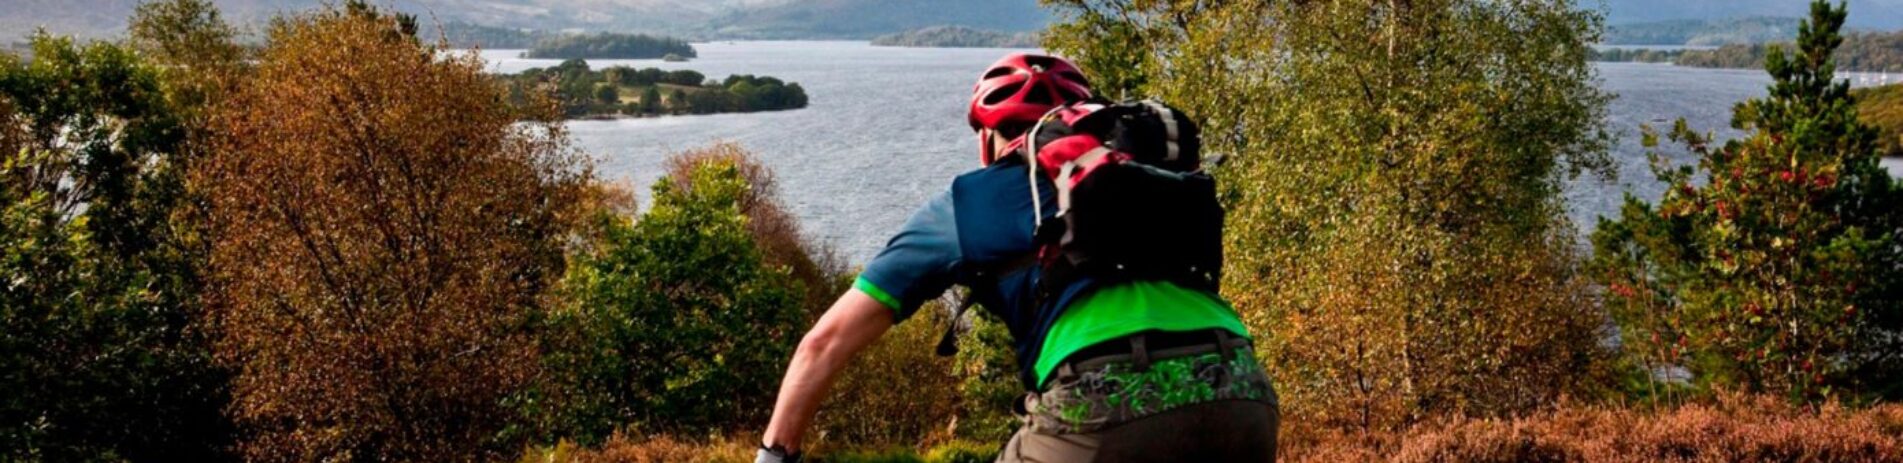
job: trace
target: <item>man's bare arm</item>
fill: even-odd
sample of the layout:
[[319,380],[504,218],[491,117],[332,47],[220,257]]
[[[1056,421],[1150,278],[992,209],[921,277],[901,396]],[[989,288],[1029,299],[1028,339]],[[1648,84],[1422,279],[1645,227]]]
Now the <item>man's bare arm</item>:
[[780,388],[773,415],[763,439],[766,446],[781,446],[790,452],[797,452],[803,437],[833,381],[856,354],[886,332],[894,324],[893,311],[859,289],[852,289],[838,299],[803,338],[792,359]]

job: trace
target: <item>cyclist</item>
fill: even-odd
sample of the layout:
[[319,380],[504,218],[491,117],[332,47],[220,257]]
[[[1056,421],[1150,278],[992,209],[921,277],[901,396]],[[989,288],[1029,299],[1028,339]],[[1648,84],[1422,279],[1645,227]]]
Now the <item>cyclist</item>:
[[1043,176],[1030,176],[1028,163],[1013,155],[1023,134],[1054,107],[1091,98],[1092,92],[1080,69],[1062,58],[1036,54],[1010,54],[984,71],[970,102],[968,120],[980,139],[982,168],[955,177],[949,190],[928,201],[900,230],[802,340],[787,369],[757,462],[797,461],[802,437],[832,381],[861,349],[954,285],[969,287],[980,305],[1004,322],[1012,336],[1026,395],[1016,412],[1024,424],[1003,448],[999,462],[1142,461],[1273,461],[1279,415],[1274,391],[1249,346],[1249,335],[1233,309],[1215,293],[1161,281],[1127,281],[1099,284],[1086,277],[1033,298],[1041,267],[1024,264],[1035,251],[1033,222],[1054,212],[1051,187]]

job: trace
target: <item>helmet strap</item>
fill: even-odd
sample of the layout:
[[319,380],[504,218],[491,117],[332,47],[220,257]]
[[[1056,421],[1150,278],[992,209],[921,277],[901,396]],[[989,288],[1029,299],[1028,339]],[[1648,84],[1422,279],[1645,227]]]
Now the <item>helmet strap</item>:
[[993,143],[994,137],[991,130],[987,128],[980,128],[977,133],[980,145],[980,160],[982,166],[989,166],[993,161],[995,156]]

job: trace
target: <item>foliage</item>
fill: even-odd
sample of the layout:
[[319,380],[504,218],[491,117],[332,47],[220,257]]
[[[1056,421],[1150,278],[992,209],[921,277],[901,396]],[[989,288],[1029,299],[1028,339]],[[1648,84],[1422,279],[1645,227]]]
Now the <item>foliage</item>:
[[933,448],[922,454],[906,449],[895,449],[883,451],[827,452],[816,454],[813,461],[825,463],[983,463],[996,461],[1001,449],[1000,444],[987,444],[964,441],[953,441]]
[[590,449],[565,440],[552,447],[530,449],[518,461],[522,463],[653,463],[700,462],[744,463],[752,462],[758,447],[757,439],[735,436],[702,440],[682,439],[667,435],[653,436],[637,436],[618,433],[597,449]]
[[541,59],[658,59],[670,54],[691,58],[698,56],[693,47],[685,41],[679,39],[641,34],[598,33],[555,37],[541,41],[524,53],[522,57]]
[[774,173],[737,143],[717,143],[708,147],[687,151],[668,158],[663,167],[668,181],[675,183],[677,188],[687,188],[696,169],[706,165],[733,165],[750,187],[739,199],[740,212],[748,218],[747,228],[766,265],[784,269],[807,290],[803,305],[813,320],[833,303],[835,298],[846,291],[853,276],[840,256],[829,246],[806,239],[796,218],[786,211],[780,198]]
[[931,348],[943,333],[947,317],[946,308],[935,303],[921,308],[915,318],[898,325],[859,355],[836,382],[828,399],[823,404],[814,429],[817,439],[809,440],[808,447],[823,453],[826,449],[911,448],[949,440],[954,422],[962,427],[963,421],[955,419],[960,407],[960,379],[951,358],[937,357]]
[[[1902,351],[1903,307],[1898,307],[1899,251],[1897,244],[1899,197],[1890,175],[1878,164],[1874,130],[1860,122],[1846,82],[1835,81],[1829,57],[1846,13],[1819,0],[1800,34],[1798,54],[1773,53],[1765,65],[1774,79],[1766,97],[1739,104],[1734,111],[1733,127],[1749,135],[1717,146],[1679,121],[1669,135],[1694,155],[1697,165],[1666,166],[1662,154],[1653,154],[1658,179],[1671,187],[1656,205],[1629,196],[1618,220],[1603,220],[1592,240],[1597,248],[1593,271],[1609,289],[1608,306],[1620,323],[1628,354],[1649,368],[1688,367],[1699,385],[1730,385],[1810,400],[1877,393],[1894,399]],[[1657,146],[1656,135],[1648,133],[1647,146]]]
[[963,47],[986,48],[1036,48],[1040,39],[1037,34],[1028,32],[1010,33],[976,29],[960,26],[934,26],[878,36],[872,39],[870,44],[878,46],[921,47]]
[[231,427],[219,413],[226,396],[224,372],[213,366],[206,340],[189,323],[198,314],[198,257],[188,243],[190,230],[173,221],[186,205],[179,168],[184,136],[180,112],[161,90],[160,71],[126,47],[105,43],[78,44],[70,39],[40,35],[33,38],[33,61],[0,56],[0,179],[0,287],[0,378],[0,460],[221,460]]
[[[1006,326],[982,310],[969,316],[970,329],[959,339],[960,349],[954,358],[958,384],[959,405],[954,434],[959,438],[979,442],[1004,443],[1017,429],[1021,423],[1011,412],[1024,395],[1023,387],[1017,377],[1016,355],[1012,349],[1010,334]],[[931,345],[921,342],[918,346]]]
[[1440,461],[1659,462],[1803,461],[1812,462],[1903,462],[1903,406],[1885,405],[1859,411],[1829,404],[1817,409],[1792,405],[1775,397],[1721,394],[1714,400],[1662,410],[1569,404],[1553,410],[1507,420],[1452,419],[1421,425],[1402,433],[1371,435],[1339,434],[1303,441],[1284,440],[1282,453],[1289,462],[1369,461],[1432,462]]
[[242,450],[256,460],[374,459],[429,460],[495,458],[520,447],[498,436],[513,417],[503,402],[538,374],[532,324],[563,267],[563,244],[576,219],[566,206],[576,203],[588,173],[558,125],[519,123],[480,59],[472,55],[444,55],[413,37],[414,21],[355,3],[274,21],[255,73],[213,114],[213,151],[193,168],[192,182],[206,199],[211,223],[211,324],[218,335],[218,358],[237,370],[230,412],[245,428]]
[[683,182],[656,182],[652,208],[637,221],[617,214],[599,214],[599,236],[571,266],[564,283],[570,304],[549,322],[577,334],[558,338],[547,347],[551,383],[542,387],[528,404],[564,408],[546,412],[549,431],[592,444],[624,424],[651,431],[724,429],[759,424],[770,410],[777,378],[807,317],[799,302],[806,289],[792,279],[785,268],[766,263],[747,226],[751,219],[742,212],[746,200],[754,190],[733,161],[716,160],[695,166]]
[[1587,58],[1599,19],[1566,0],[1499,2],[1467,0],[1201,3],[1049,0],[1063,19],[1046,37],[1048,47],[1082,60],[1101,93],[1159,97],[1204,120],[1206,151],[1232,155],[1216,175],[1225,185],[1229,213],[1224,290],[1248,323],[1281,392],[1286,422],[1311,426],[1389,429],[1437,412],[1502,415],[1550,404],[1564,394],[1591,394],[1599,384],[1603,316],[1577,269],[1573,232],[1558,200],[1561,179],[1609,165],[1602,123],[1607,96],[1597,90]]
[[1688,19],[1612,25],[1607,29],[1602,43],[1618,45],[1658,45],[1717,46],[1731,44],[1750,44],[1792,40],[1796,35],[1799,18],[1754,16],[1715,20]]
[[[562,106],[568,118],[622,114],[633,115],[684,114],[767,111],[803,108],[807,105],[807,96],[799,84],[785,82],[775,78],[746,75],[731,75],[723,82],[707,81],[703,74],[690,70],[663,71],[657,68],[636,69],[620,65],[593,72],[584,60],[572,59],[550,68],[533,68],[518,74],[503,77],[511,90],[512,102],[524,106],[533,106],[530,95],[541,93],[551,94]],[[619,97],[624,94],[641,95],[638,101],[622,104]],[[658,90],[663,87],[671,88],[674,93],[663,101]],[[618,98],[611,100],[605,97],[610,92]]]
[[[1842,37],[1842,44],[1837,48],[1832,56],[1838,70],[1854,72],[1903,72],[1903,31],[1891,32],[1873,32],[1851,33]],[[1790,50],[1793,44],[1786,42],[1767,44],[1758,43],[1727,45],[1714,50],[1689,50],[1682,54],[1676,62],[1679,66],[1749,69],[1760,68],[1775,50]]]
[[208,0],[155,0],[139,4],[128,24],[128,44],[156,64],[160,71],[165,93],[175,107],[183,108],[188,125],[202,125],[203,110],[228,93],[245,68],[246,51],[235,42],[236,30],[224,21],[218,9]]
[[1903,157],[1903,84],[1895,84],[1885,86],[1852,90],[1852,98],[1856,103],[1860,120],[1878,130],[1878,138],[1877,142],[1881,155],[1889,157]]

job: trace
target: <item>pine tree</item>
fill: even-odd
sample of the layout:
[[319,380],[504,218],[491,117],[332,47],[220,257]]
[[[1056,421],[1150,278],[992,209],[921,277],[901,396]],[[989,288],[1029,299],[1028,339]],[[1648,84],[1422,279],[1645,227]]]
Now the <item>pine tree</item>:
[[[1608,287],[1608,306],[1621,325],[1626,353],[1652,377],[1657,369],[1681,366],[1691,370],[1695,384],[1782,393],[1805,400],[1874,395],[1897,397],[1896,374],[1903,344],[1898,282],[1903,282],[1898,250],[1899,196],[1888,173],[1879,165],[1874,130],[1859,121],[1847,82],[1835,79],[1832,53],[1840,44],[1846,10],[1813,1],[1810,19],[1801,25],[1794,55],[1774,48],[1764,65],[1774,80],[1767,95],[1736,106],[1732,126],[1749,134],[1721,145],[1678,122],[1668,135],[1696,158],[1696,165],[1666,166],[1662,154],[1654,152],[1655,173],[1670,189],[1655,205],[1629,196],[1618,220],[1604,220],[1592,239],[1597,249],[1592,272]],[[1657,135],[1647,129],[1646,145],[1657,148]]]

